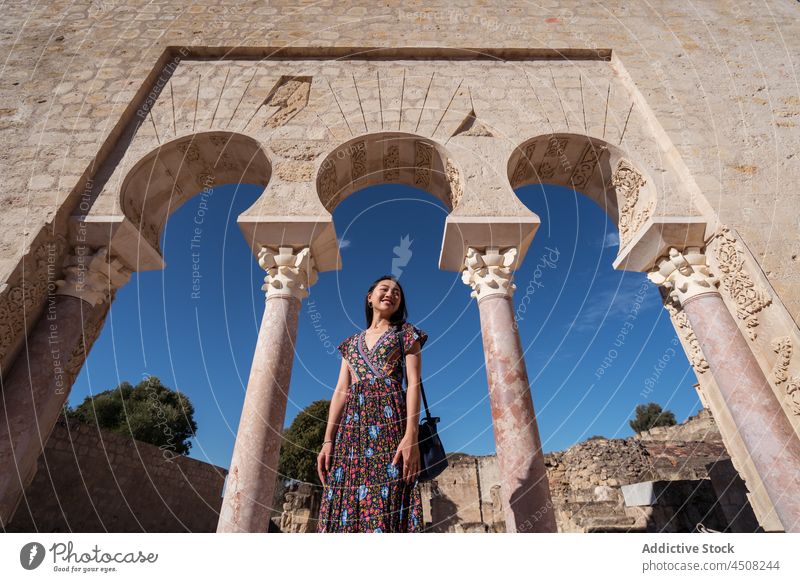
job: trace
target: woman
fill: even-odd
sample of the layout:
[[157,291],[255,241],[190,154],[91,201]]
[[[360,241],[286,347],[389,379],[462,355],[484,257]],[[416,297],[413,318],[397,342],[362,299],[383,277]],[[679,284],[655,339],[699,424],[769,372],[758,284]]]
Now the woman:
[[[420,467],[418,436],[420,397],[419,384],[421,365],[420,349],[427,339],[427,334],[406,321],[407,313],[405,296],[399,283],[392,275],[378,278],[370,287],[365,302],[367,329],[345,339],[338,347],[343,357],[339,378],[330,406],[323,446],[318,456],[317,469],[324,488],[317,532],[416,532],[422,530],[422,510],[417,478]],[[407,393],[402,388],[403,369],[400,360],[400,341],[405,342]]]

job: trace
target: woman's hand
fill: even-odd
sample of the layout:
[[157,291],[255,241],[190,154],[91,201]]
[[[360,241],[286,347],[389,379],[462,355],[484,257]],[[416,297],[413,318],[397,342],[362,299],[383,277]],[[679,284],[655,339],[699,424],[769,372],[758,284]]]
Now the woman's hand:
[[329,442],[323,443],[322,447],[317,459],[317,468],[321,483],[325,486],[327,486],[326,477],[330,469],[333,446],[333,442]]
[[420,456],[417,437],[416,435],[407,433],[400,442],[396,453],[391,464],[397,465],[398,460],[402,458],[403,470],[403,474],[402,479],[408,484],[412,484],[417,476],[420,468]]

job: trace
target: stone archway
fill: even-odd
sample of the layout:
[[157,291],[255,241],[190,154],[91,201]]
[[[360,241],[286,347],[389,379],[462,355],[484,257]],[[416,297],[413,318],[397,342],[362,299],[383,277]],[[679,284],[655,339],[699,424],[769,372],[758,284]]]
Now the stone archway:
[[[283,208],[296,214],[271,215],[264,209],[269,192],[238,218],[265,271],[266,305],[217,532],[262,531],[268,519],[277,472],[280,438],[287,402],[299,307],[320,271],[342,268],[330,213],[339,202],[360,188],[381,183],[397,183],[423,189],[439,199],[451,210],[445,228],[445,241],[439,263],[440,267],[460,272],[463,282],[471,287],[471,296],[478,300],[492,414],[504,488],[502,494],[507,527],[513,531],[555,531],[556,527],[530,389],[517,330],[511,323],[513,319],[511,271],[518,265],[517,249],[526,249],[538,224],[538,217],[520,204],[507,184],[492,181],[497,174],[486,167],[486,160],[476,155],[457,158],[435,139],[402,132],[379,132],[355,136],[324,151],[315,164],[315,194],[321,208],[315,214],[299,212],[287,204]],[[487,212],[477,191],[488,188],[497,207],[493,212]],[[310,195],[308,181],[284,189]],[[466,211],[461,205],[472,188],[473,195]],[[475,177],[470,182],[462,178],[464,171]]]
[[248,183],[267,187],[271,176],[271,164],[263,147],[251,137],[238,133],[218,131],[210,131],[181,137],[164,144],[143,157],[127,174],[120,189],[119,206],[125,217],[131,221],[149,245],[158,251],[161,232],[170,214],[201,191],[225,184],[237,184]]
[[100,333],[117,289],[127,283],[132,272],[164,268],[159,243],[161,232],[170,214],[189,199],[204,189],[228,183],[254,183],[267,187],[271,172],[270,160],[258,142],[244,135],[220,131],[188,135],[162,145],[142,157],[124,177],[118,196],[96,200],[86,215],[75,215],[70,223],[71,247],[55,291],[48,301],[46,310],[30,333],[24,357],[18,357],[4,381],[3,413],[0,417],[0,433],[9,437],[0,441],[0,523],[10,521],[35,473],[38,459],[93,343]]
[[427,137],[403,132],[377,132],[356,137],[337,147],[320,161],[317,176],[317,192],[324,207],[330,212],[342,201],[356,191],[376,184],[401,184],[425,190],[440,200],[452,211],[456,208],[463,194],[464,188],[460,170],[452,155],[440,144]]
[[649,218],[653,217],[658,203],[658,190],[652,177],[643,164],[607,141],[579,134],[556,133],[536,137],[523,142],[509,158],[507,171],[510,184],[515,189],[534,183],[551,184],[573,189],[583,194],[601,207],[618,227],[621,251],[633,240],[634,236]]
[[[752,276],[743,271],[738,242],[724,226],[718,233],[716,216],[670,216],[670,187],[658,188],[646,166],[617,147],[599,139],[577,134],[554,133],[526,140],[509,156],[508,177],[513,188],[535,183],[559,185],[580,192],[600,206],[618,227],[620,238],[619,251],[614,268],[647,272],[651,281],[659,285],[664,304],[698,380],[697,389],[704,404],[712,410],[734,464],[749,488],[751,504],[766,531],[792,530],[800,525],[800,505],[793,496],[800,460],[797,419],[788,413],[791,403],[768,377],[735,321],[732,312],[753,326],[753,314],[768,305],[767,295],[755,286]],[[718,290],[717,272],[728,280],[725,298]],[[706,248],[714,250],[707,260]],[[733,309],[725,301],[733,298]],[[748,329],[751,341],[756,336]]]

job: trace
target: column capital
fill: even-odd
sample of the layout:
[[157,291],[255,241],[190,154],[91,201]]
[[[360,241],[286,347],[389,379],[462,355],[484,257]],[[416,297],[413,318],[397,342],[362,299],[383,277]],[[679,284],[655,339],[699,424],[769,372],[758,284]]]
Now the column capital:
[[294,297],[301,301],[308,296],[308,288],[318,280],[318,272],[310,248],[306,247],[296,251],[292,246],[281,246],[277,247],[262,245],[258,255],[259,265],[267,272],[261,289],[266,291],[266,299],[277,296],[288,297]]
[[512,280],[514,275],[511,266],[515,264],[518,251],[517,247],[509,247],[501,251],[499,247],[491,246],[483,248],[468,247],[461,280],[472,288],[471,296],[479,301],[491,295],[498,295],[511,297],[516,287]]
[[706,260],[706,254],[698,247],[689,247],[681,251],[672,246],[666,255],[657,260],[654,268],[648,275],[648,279],[654,283],[663,287],[669,291],[669,297],[680,305],[698,295],[708,293],[718,293],[719,280],[709,270]]
[[110,302],[112,291],[127,283],[132,271],[117,259],[112,257],[108,247],[102,247],[94,251],[87,245],[75,245],[72,249],[64,267],[64,278],[56,281],[57,288],[56,293],[75,297],[83,300],[94,306],[106,302]]

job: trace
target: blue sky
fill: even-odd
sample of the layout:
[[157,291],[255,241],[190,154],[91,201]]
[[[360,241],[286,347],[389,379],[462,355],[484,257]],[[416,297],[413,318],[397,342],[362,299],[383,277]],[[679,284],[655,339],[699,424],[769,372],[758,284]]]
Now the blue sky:
[[[633,434],[628,425],[637,404],[655,401],[674,412],[679,422],[700,409],[693,372],[678,342],[657,290],[643,274],[614,271],[611,265],[617,251],[617,229],[595,203],[569,189],[528,185],[516,194],[543,221],[520,269],[515,272],[516,291],[513,298],[544,451],[562,450],[595,434],[618,439]],[[263,275],[235,220],[260,195],[257,186],[222,186],[189,201],[170,217],[161,244],[168,267],[162,271],[135,273],[118,294],[106,324],[72,390],[68,403],[78,405],[86,396],[115,387],[124,380],[134,385],[148,375],[158,376],[166,386],[184,392],[193,402],[198,430],[189,456],[228,468],[264,304]],[[444,205],[428,193],[400,185],[365,188],[346,199],[333,213],[343,259],[343,270],[322,273],[302,306],[286,422],[314,400],[331,398],[341,362],[336,345],[347,336],[365,327],[362,300],[371,281],[393,271],[405,289],[410,321],[430,334],[423,352],[423,378],[432,414],[442,418],[439,429],[446,450],[481,455],[495,452],[477,304],[458,274],[437,269],[446,212]],[[192,297],[193,272],[200,273],[199,297]],[[193,228],[202,229],[192,248]]]

